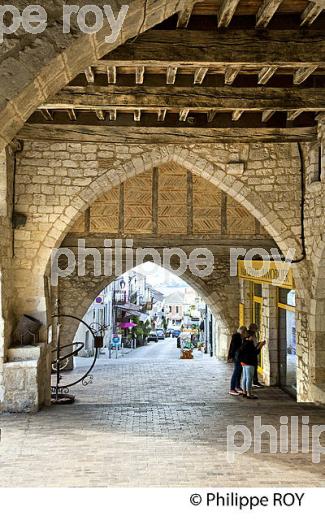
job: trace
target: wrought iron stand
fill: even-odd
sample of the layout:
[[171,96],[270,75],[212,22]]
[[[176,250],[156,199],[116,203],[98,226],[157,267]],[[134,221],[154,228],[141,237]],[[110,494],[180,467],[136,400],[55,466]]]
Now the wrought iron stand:
[[[84,387],[93,382],[93,376],[91,373],[97,361],[99,351],[103,346],[103,339],[106,327],[98,324],[89,325],[84,321],[72,315],[59,314],[52,316],[60,321],[60,318],[65,318],[75,320],[82,324],[86,327],[93,337],[94,341],[95,354],[92,363],[90,367],[82,377],[72,383],[67,384],[65,385],[61,384],[62,376],[62,372],[66,367],[70,358],[79,353],[85,346],[85,344],[81,342],[77,342],[70,344],[61,346],[60,336],[61,330],[61,324],[57,323],[56,346],[51,352],[57,356],[55,360],[52,364],[52,369],[56,376],[56,384],[51,387],[51,400],[52,404],[72,404],[75,400],[75,396],[70,394],[70,388],[81,382]],[[73,350],[66,355],[64,351],[69,348]]]

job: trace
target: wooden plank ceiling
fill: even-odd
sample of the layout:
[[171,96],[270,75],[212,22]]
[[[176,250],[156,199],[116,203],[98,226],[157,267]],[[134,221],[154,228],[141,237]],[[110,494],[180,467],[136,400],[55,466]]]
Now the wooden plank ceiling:
[[103,140],[113,140],[115,131],[117,142],[130,138],[131,133],[140,140],[147,134],[161,140],[198,139],[202,129],[207,140],[219,139],[230,140],[243,137],[243,129],[247,129],[246,139],[279,140],[306,140],[314,138],[318,114],[325,111],[325,10],[318,3],[305,0],[208,0],[200,1],[184,0],[180,13],[160,26],[128,42],[89,67],[65,88],[34,113],[20,134],[21,139],[40,135],[50,139],[95,137],[97,131]]

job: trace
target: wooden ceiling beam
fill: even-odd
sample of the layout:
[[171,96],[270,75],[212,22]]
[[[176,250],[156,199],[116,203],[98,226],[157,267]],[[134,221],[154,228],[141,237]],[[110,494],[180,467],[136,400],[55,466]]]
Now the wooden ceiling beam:
[[160,66],[167,69],[168,66],[192,66],[196,68],[202,67],[247,66],[260,68],[275,65],[279,67],[295,67],[316,65],[325,68],[325,40],[323,31],[310,29],[304,34],[296,30],[269,30],[258,35],[255,30],[239,30],[235,29],[229,32],[180,30],[176,31],[159,30],[149,31],[132,44],[126,44],[111,52],[108,56],[97,62],[96,68],[106,74],[106,66],[125,67],[133,67],[137,65]]
[[267,27],[267,26],[279,7],[283,1],[284,0],[264,0],[264,1],[259,10],[256,17],[256,26],[259,27]]
[[324,8],[314,2],[310,1],[307,6],[303,12],[301,16],[301,26],[307,25],[311,25],[318,17],[322,12]]
[[218,26],[219,28],[224,27],[228,27],[230,24],[240,0],[223,0],[223,1],[219,9],[218,16]]
[[105,86],[90,86],[84,87],[69,86],[53,97],[44,105],[40,106],[39,109],[56,110],[108,110],[112,108],[118,109],[125,107],[131,110],[142,107],[155,110],[162,108],[180,110],[184,108],[189,108],[198,111],[214,110],[223,111],[247,110],[251,111],[264,110],[278,110],[282,111],[303,109],[307,111],[321,111],[325,109],[325,88],[310,88],[294,87],[286,88],[264,87],[204,87],[200,86],[186,87],[164,86],[160,87],[152,86],[143,86],[140,91],[136,86]]
[[51,140],[67,142],[71,141],[84,142],[135,143],[178,143],[195,142],[199,143],[232,142],[236,141],[241,142],[282,142],[313,141],[317,134],[317,127],[295,128],[219,128],[171,127],[165,126],[129,127],[113,125],[91,126],[81,126],[74,124],[64,126],[47,123],[43,124],[25,124],[16,137],[23,140]]

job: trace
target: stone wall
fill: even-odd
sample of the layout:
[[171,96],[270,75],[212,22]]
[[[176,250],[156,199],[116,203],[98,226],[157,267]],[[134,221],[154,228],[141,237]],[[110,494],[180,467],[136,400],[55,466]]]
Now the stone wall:
[[[24,151],[17,155],[15,210],[27,215],[26,227],[15,230],[14,312],[17,317],[26,311],[46,323],[50,308],[46,306],[48,298],[44,286],[44,275],[48,273],[49,259],[53,248],[59,246],[67,232],[71,230],[85,210],[106,192],[131,178],[167,164],[174,163],[210,182],[248,210],[276,242],[285,254],[290,247],[295,247],[297,257],[301,257],[301,205],[302,201],[301,180],[301,164],[298,146],[293,144],[228,144],[175,146],[86,144],[72,143],[24,142]],[[316,250],[320,248],[324,217],[314,192],[308,191],[305,196],[307,259],[295,266],[295,275],[298,282],[298,317],[298,339],[301,385],[300,399],[306,400],[310,394],[310,369],[312,357],[310,346],[310,334],[304,316],[309,320],[311,300],[309,266],[311,250]],[[210,286],[206,294],[208,299],[214,293]],[[317,229],[316,234],[309,231],[315,224]],[[318,271],[313,267],[314,277]],[[307,354],[309,363],[304,362]],[[313,156],[307,150],[307,157]],[[306,161],[306,169],[311,168]],[[239,308],[236,302],[235,311]]]

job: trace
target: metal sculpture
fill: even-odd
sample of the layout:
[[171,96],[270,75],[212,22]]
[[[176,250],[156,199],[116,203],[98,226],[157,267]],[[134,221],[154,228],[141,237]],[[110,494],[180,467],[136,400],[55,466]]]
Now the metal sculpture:
[[[54,404],[72,404],[75,400],[75,396],[70,394],[70,388],[80,383],[84,386],[92,383],[93,379],[92,371],[98,358],[99,350],[103,348],[103,339],[107,326],[95,323],[90,325],[81,319],[71,315],[57,314],[52,317],[59,320],[65,318],[75,320],[84,325],[91,334],[94,340],[94,344],[95,354],[91,365],[84,375],[74,382],[67,384],[61,384],[62,377],[62,373],[67,366],[70,358],[77,355],[86,345],[82,342],[76,342],[61,346],[60,337],[62,324],[58,322],[57,326],[56,343],[55,348],[52,349],[52,353],[56,355],[56,359],[52,363],[52,370],[56,377],[56,384],[51,386],[51,402]],[[67,349],[72,350],[66,354]]]

